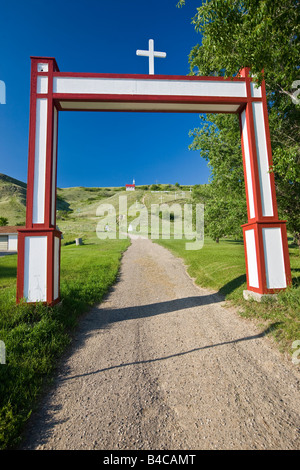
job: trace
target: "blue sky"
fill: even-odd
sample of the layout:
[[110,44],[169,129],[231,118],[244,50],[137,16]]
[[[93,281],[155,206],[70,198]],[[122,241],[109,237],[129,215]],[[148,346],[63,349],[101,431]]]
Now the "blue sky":
[[[136,49],[148,49],[148,39],[154,39],[155,50],[166,52],[168,57],[155,59],[155,74],[187,75],[189,71],[188,55],[192,47],[202,40],[190,22],[201,0],[188,0],[186,7],[176,8],[177,0],[58,0],[47,1],[39,0],[0,1],[0,3],[0,79],[6,83],[6,105],[0,105],[0,172],[26,182],[27,177],[30,73],[30,56],[54,56],[61,71],[78,72],[148,74],[148,58],[136,56]],[[189,130],[199,125],[199,114],[147,113],[111,113],[61,112],[59,116],[58,163],[58,187],[81,186],[122,186],[136,178],[136,184],[166,183],[195,184],[208,182],[209,172],[206,162],[200,159],[199,152],[187,150],[191,140]]]

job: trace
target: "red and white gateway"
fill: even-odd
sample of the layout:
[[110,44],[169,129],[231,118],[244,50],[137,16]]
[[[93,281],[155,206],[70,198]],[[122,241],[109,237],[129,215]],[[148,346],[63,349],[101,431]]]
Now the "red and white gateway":
[[58,115],[60,111],[99,111],[224,113],[239,113],[240,122],[248,214],[248,223],[243,226],[244,235],[248,293],[269,294],[285,289],[291,280],[286,229],[285,221],[278,221],[278,216],[273,173],[268,172],[272,163],[265,85],[256,88],[247,68],[240,71],[240,77],[236,78],[146,75],[125,75],[90,73],[72,73],[60,72],[55,59],[47,57],[31,57],[31,87],[26,227],[19,230],[19,242],[17,292],[17,301],[24,299],[28,302],[41,301],[51,305],[60,301],[60,244],[61,234],[56,228],[56,199]]

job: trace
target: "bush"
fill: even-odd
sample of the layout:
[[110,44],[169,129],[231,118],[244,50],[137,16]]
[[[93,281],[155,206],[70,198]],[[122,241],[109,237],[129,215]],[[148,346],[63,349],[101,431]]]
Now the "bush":
[[8,219],[5,217],[0,217],[0,226],[7,226],[8,224]]

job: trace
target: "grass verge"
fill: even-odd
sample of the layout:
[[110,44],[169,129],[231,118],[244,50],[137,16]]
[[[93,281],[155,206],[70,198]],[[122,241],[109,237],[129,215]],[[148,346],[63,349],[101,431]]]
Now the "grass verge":
[[40,304],[35,305],[21,304],[17,306],[15,302],[16,292],[16,275],[17,255],[12,255],[0,258],[0,339],[5,343],[6,357],[6,364],[0,364],[0,450],[14,448],[19,441],[22,430],[29,417],[43,386],[51,377],[58,358],[69,344],[72,331],[76,325],[79,316],[95,303],[101,301],[104,295],[115,281],[118,273],[122,253],[129,245],[129,240],[106,240],[79,246],[70,245],[62,247],[61,264],[61,292],[62,304],[51,308]]
[[300,340],[300,251],[295,245],[290,244],[289,248],[293,285],[284,291],[278,294],[277,301],[273,299],[266,299],[260,303],[253,301],[244,301],[243,296],[243,290],[247,288],[246,282],[244,250],[243,242],[224,239],[217,244],[206,237],[203,249],[196,251],[185,251],[185,240],[160,240],[156,242],[167,248],[177,256],[182,258],[190,275],[198,285],[218,292],[235,305],[242,316],[258,320],[258,322],[267,327],[271,335],[276,339],[280,350],[292,354],[291,344],[296,340]]

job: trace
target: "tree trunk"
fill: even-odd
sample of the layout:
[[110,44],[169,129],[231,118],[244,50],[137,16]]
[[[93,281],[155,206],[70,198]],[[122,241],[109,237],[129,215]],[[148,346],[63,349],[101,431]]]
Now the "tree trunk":
[[300,249],[300,232],[296,232],[298,233],[294,233],[294,240],[297,245],[298,245],[299,251]]

